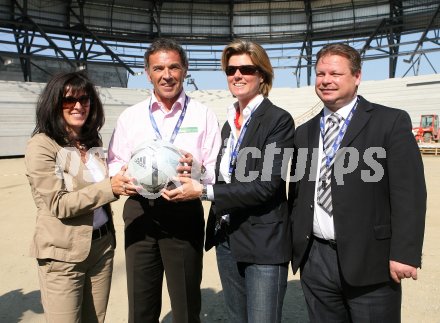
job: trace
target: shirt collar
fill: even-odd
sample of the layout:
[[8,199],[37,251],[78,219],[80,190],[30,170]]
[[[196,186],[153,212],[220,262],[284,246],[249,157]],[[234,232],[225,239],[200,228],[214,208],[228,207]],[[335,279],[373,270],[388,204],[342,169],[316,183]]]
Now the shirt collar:
[[[249,117],[259,106],[264,99],[263,95],[259,94],[251,100],[248,104],[243,110],[243,116],[244,120],[242,121],[246,121]],[[230,116],[235,117],[236,110],[239,109],[238,101],[228,107],[228,117]]]
[[183,89],[178,98],[174,104],[173,105],[170,111],[167,110],[159,100],[158,102],[157,96],[156,98],[154,91],[151,97],[151,111],[154,112],[160,109],[164,114],[168,114],[176,112],[178,110],[182,110],[185,102],[186,96],[186,95]]
[[[358,98],[356,95],[355,97],[350,103],[343,107],[337,110],[336,113],[342,117],[343,119],[343,120],[347,119],[348,115],[358,99]],[[324,119],[326,120],[329,115],[333,113],[333,111],[332,111],[326,107],[324,107]]]

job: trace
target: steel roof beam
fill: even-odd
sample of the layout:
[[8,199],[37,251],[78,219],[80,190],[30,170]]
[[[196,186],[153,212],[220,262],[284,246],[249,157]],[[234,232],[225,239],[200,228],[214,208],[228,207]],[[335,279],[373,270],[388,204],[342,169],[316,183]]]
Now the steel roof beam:
[[421,47],[425,40],[425,38],[427,34],[430,30],[436,18],[440,11],[440,4],[439,4],[431,19],[428,23],[419,40],[414,51],[411,55],[409,59],[405,59],[404,61],[408,63],[412,62],[413,59],[416,54],[416,53],[420,47]]
[[[30,22],[32,26],[34,26],[38,31],[54,50],[55,51],[60,54],[63,59],[70,65],[73,67],[75,67],[74,65],[59,47],[52,40],[46,33],[39,25],[39,24],[35,23],[32,18],[28,16],[27,12],[20,6],[16,0],[14,0],[14,3],[15,7],[19,9],[21,13],[22,19]],[[24,0],[25,3],[27,3],[27,0]]]
[[[123,67],[132,75],[135,75],[135,72],[125,63],[121,60],[119,56],[112,51],[104,42],[100,40],[100,38],[85,25],[83,17],[78,16],[70,7],[70,11],[80,23],[80,28],[84,30],[96,43],[100,45],[111,58],[115,60]],[[83,55],[87,56],[84,45],[85,39],[84,39],[82,43]],[[90,46],[89,50],[92,47]]]

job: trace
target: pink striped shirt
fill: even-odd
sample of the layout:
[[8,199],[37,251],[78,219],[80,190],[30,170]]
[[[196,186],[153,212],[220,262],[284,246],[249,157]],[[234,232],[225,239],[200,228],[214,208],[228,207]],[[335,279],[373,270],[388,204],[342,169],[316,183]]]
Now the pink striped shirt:
[[[186,94],[182,91],[178,99],[174,104],[171,110],[167,111],[157,100],[154,94],[149,98],[124,110],[119,117],[109,145],[108,154],[109,172],[111,176],[115,174],[125,165],[129,162],[132,153],[138,145],[147,140],[156,138],[155,132],[150,120],[149,109],[151,102],[151,111],[163,140],[169,141],[182,111]],[[203,184],[213,184],[215,180],[215,165],[221,142],[220,132],[217,118],[213,111],[195,100],[188,98],[188,104],[186,114],[174,142],[178,148],[191,153],[196,160],[206,168]]]

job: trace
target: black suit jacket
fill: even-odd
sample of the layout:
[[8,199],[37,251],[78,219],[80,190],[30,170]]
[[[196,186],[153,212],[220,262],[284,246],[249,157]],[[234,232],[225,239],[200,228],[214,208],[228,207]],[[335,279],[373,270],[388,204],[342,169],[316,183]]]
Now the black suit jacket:
[[[216,217],[226,214],[230,214],[230,223],[227,228],[232,255],[236,261],[263,264],[275,264],[289,262],[291,257],[291,226],[287,203],[286,188],[286,181],[287,165],[293,151],[294,121],[288,112],[275,106],[266,98],[254,112],[240,147],[236,170],[232,175],[231,184],[226,184],[221,179],[213,186],[215,199],[211,207],[207,225],[205,249],[208,250],[218,243],[214,228]],[[227,121],[222,129],[222,141],[225,145],[231,129]],[[224,149],[222,149],[217,160],[216,175],[219,179],[219,168]],[[253,180],[242,178],[251,176]]]
[[[356,286],[370,285],[390,280],[389,259],[417,267],[421,266],[421,256],[424,232],[426,204],[426,192],[422,159],[414,137],[411,131],[411,122],[409,116],[405,111],[394,109],[371,103],[359,96],[359,104],[345,135],[335,160],[334,170],[332,176],[332,193],[334,226],[337,243],[338,257],[343,278],[351,285]],[[297,174],[301,173],[301,168],[305,168],[305,174],[300,181],[291,183],[293,202],[292,220],[293,224],[293,257],[292,266],[295,273],[307,257],[309,244],[311,240],[314,212],[314,195],[317,154],[312,159],[312,150],[318,148],[320,132],[319,120],[321,113],[297,129],[295,136],[295,154],[297,161]],[[359,158],[358,166],[349,173],[339,177],[339,185],[335,179],[336,167],[347,167],[348,160],[354,161],[357,150]],[[352,153],[349,158],[343,147]],[[307,158],[302,154],[307,151]]]

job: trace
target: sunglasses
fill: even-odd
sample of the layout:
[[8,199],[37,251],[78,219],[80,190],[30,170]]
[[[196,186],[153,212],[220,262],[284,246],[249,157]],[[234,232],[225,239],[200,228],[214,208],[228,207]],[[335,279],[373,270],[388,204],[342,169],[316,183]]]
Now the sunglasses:
[[63,107],[66,108],[73,108],[76,104],[78,102],[83,106],[88,106],[90,103],[90,96],[88,95],[83,95],[77,98],[72,96],[63,97],[62,101],[63,103]]
[[235,75],[236,71],[239,70],[242,75],[253,75],[259,71],[259,69],[257,66],[251,65],[247,65],[235,66],[229,65],[231,66],[226,67],[225,72],[227,76],[231,76]]

